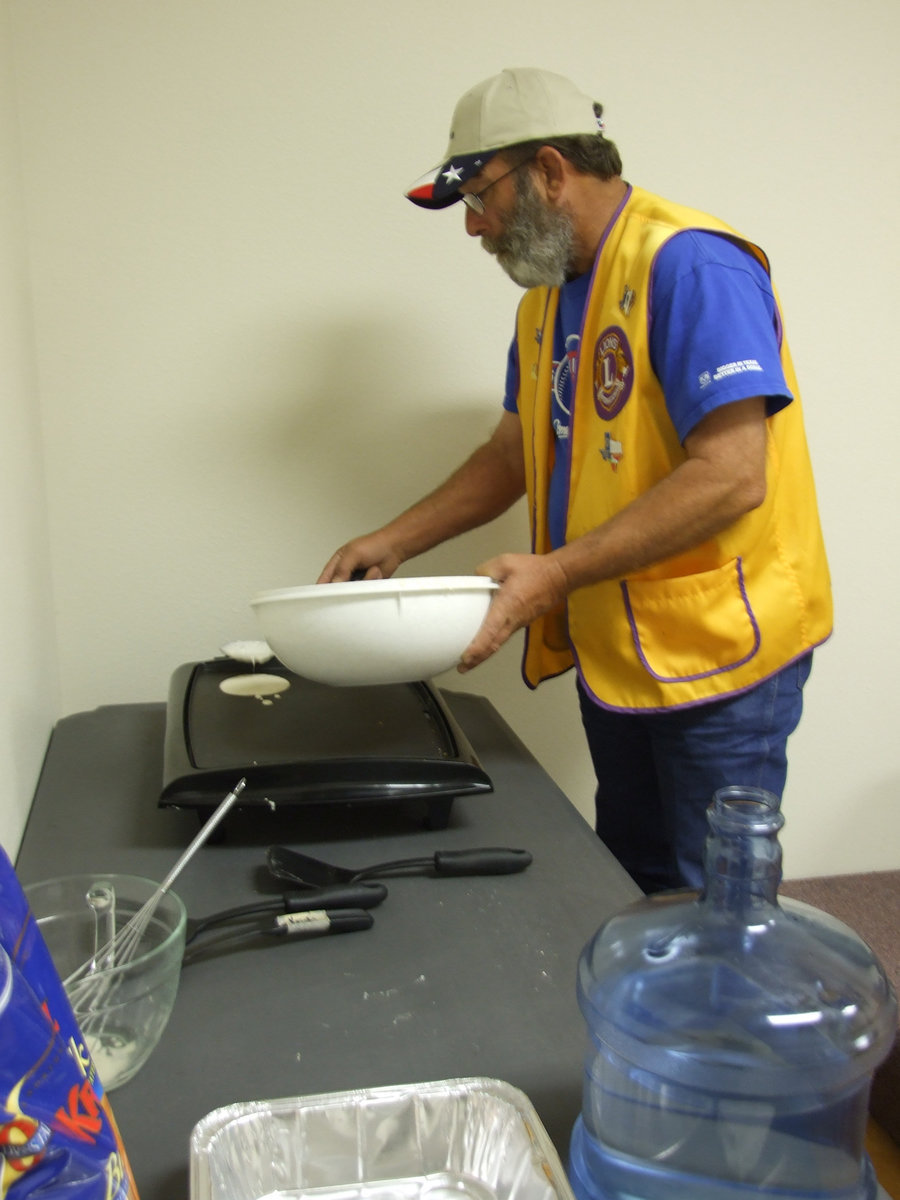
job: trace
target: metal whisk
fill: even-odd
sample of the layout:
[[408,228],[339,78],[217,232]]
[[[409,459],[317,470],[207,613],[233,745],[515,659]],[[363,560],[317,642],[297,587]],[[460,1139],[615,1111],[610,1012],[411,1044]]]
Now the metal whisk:
[[220,803],[153,894],[112,938],[64,980],[64,986],[74,1007],[82,1011],[98,1006],[107,994],[110,983],[110,971],[127,964],[135,955],[145,932],[160,901],[198,849],[207,840],[235,802],[247,783],[243,777]]

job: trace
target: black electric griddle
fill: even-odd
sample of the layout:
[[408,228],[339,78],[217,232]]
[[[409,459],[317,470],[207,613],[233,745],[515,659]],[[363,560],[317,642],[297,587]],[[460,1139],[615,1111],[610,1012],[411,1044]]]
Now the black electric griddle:
[[219,685],[229,677],[252,672],[253,668],[224,657],[204,662],[183,664],[172,675],[166,717],[163,787],[159,807],[195,808],[204,819],[234,785],[236,773],[247,779],[237,806],[296,806],[340,802],[423,801],[428,827],[439,829],[447,826],[454,796],[492,791],[492,784],[436,688],[429,681],[361,687],[333,687],[303,679],[272,659],[258,670],[287,680],[289,687],[265,703],[253,696],[227,694]]

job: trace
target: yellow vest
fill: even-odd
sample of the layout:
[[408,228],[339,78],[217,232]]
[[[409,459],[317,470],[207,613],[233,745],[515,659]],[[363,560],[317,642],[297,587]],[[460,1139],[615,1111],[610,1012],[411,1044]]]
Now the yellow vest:
[[[538,619],[527,629],[523,673],[530,687],[575,665],[596,702],[616,710],[662,710],[725,697],[752,686],[827,639],[832,629],[831,589],[798,390],[787,344],[782,342],[781,361],[793,401],[767,420],[766,499],[711,540],[624,579],[605,581],[572,592],[565,609]],[[664,395],[650,363],[648,300],[652,264],[661,246],[680,229],[696,228],[738,235],[716,219],[634,188],[599,250],[585,314],[569,435],[571,457],[566,537],[569,542],[601,524],[674,470],[686,457],[667,412]],[[553,346],[558,289],[536,288],[526,293],[519,308],[517,328],[520,379],[518,406],[522,424],[533,550],[538,554],[550,551],[547,510],[554,451],[550,413]],[[763,251],[742,239],[743,244],[769,269]]]

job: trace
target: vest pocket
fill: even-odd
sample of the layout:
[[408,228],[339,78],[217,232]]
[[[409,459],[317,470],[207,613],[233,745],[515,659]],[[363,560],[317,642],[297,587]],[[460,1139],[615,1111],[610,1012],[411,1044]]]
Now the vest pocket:
[[658,681],[670,683],[699,679],[738,668],[752,658],[759,650],[760,632],[746,592],[741,558],[737,558],[711,571],[661,580],[624,580],[620,585],[635,649],[644,668]]

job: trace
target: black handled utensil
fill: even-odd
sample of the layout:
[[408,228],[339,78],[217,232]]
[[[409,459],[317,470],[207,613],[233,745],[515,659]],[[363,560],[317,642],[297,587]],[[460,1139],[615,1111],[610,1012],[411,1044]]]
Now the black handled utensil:
[[494,847],[462,850],[437,851],[431,856],[403,859],[380,863],[360,869],[340,867],[285,847],[275,846],[267,850],[268,869],[278,878],[302,887],[321,887],[340,883],[351,884],[380,875],[417,874],[443,876],[464,876],[510,874],[521,872],[532,863],[532,855],[526,850]]
[[238,918],[234,923],[215,927],[220,936],[205,939],[206,928],[199,940],[186,947],[182,963],[183,968],[207,954],[220,953],[243,948],[247,942],[281,938],[285,940],[298,940],[326,935],[368,930],[375,924],[371,912],[359,908],[315,909],[299,912],[277,914],[273,917]]
[[[291,927],[290,921],[281,919],[297,914],[324,911],[337,915],[338,910],[368,910],[380,904],[387,897],[387,889],[382,883],[347,885],[319,888],[301,893],[286,894],[277,900],[258,902],[218,911],[203,918],[188,919],[186,925],[186,947],[190,945],[199,935],[214,927],[235,926],[252,921],[257,923],[258,929],[267,932],[288,932]],[[275,920],[264,925],[258,919],[275,914]],[[296,921],[292,928],[302,928],[302,921]]]

